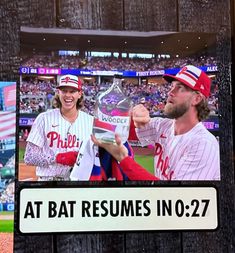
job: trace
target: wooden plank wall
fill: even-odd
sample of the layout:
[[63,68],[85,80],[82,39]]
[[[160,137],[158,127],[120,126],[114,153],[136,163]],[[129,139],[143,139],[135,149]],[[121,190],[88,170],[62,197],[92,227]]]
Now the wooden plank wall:
[[[16,229],[14,240],[14,252],[87,252],[91,253],[100,252],[120,253],[125,252],[196,252],[230,253],[235,252],[234,239],[235,224],[234,219],[235,208],[233,156],[232,135],[232,101],[230,85],[231,81],[231,29],[230,0],[224,0],[118,0],[18,0],[0,0],[0,80],[19,80],[18,71],[20,64],[20,38],[19,33],[21,25],[33,27],[63,27],[89,29],[126,30],[149,31],[153,30],[160,31],[201,32],[215,32],[217,36],[217,56],[219,70],[218,74],[220,98],[219,105],[221,117],[220,122],[221,173],[222,178],[220,183],[212,183],[218,187],[219,197],[219,213],[220,225],[218,230],[213,232],[181,232],[138,232],[73,234],[65,235],[41,235],[21,236]],[[20,184],[16,181],[16,194]],[[18,208],[16,201],[16,225]],[[147,186],[148,183],[141,183]]]

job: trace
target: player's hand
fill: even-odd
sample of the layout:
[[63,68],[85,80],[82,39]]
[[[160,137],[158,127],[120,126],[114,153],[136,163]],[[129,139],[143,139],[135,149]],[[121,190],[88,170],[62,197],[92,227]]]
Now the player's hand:
[[150,119],[149,111],[141,104],[134,106],[132,110],[132,116],[134,123],[135,127],[139,128],[143,127],[149,122],[151,118]]
[[95,144],[103,148],[113,156],[116,160],[120,162],[122,160],[126,157],[128,156],[128,152],[127,148],[123,145],[121,139],[119,135],[115,134],[115,136],[116,144],[106,143],[104,143],[96,139],[97,138],[93,135],[91,135],[91,139],[94,143]]
[[56,157],[56,162],[63,165],[72,166],[75,164],[77,158],[78,152],[74,151],[70,151],[68,152],[62,153],[58,153]]

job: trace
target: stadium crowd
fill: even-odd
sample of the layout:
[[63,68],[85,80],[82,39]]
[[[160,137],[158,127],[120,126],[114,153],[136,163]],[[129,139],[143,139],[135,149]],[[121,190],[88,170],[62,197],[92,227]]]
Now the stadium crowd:
[[72,69],[97,70],[114,70],[125,71],[139,71],[160,70],[170,68],[180,68],[186,65],[191,64],[197,66],[206,66],[215,65],[216,63],[215,57],[202,55],[198,56],[193,56],[181,58],[177,57],[169,58],[162,57],[158,58],[145,59],[141,58],[128,58],[106,57],[93,57],[81,58],[78,56],[72,56],[68,55],[62,56],[52,55],[54,56],[44,55],[34,55],[33,57],[27,58],[22,61],[22,66],[29,67],[33,67],[37,68],[40,67]]
[[0,203],[14,203],[14,192],[15,186],[14,182],[10,182],[10,183],[6,185],[4,190],[1,192],[0,193]]
[[28,80],[25,80],[21,82],[20,87],[20,113],[36,113],[41,112],[46,110],[46,109],[51,107],[51,100],[55,93],[56,82],[54,81],[48,80],[48,81],[37,79],[39,78],[32,77]]
[[[10,178],[4,179],[0,177],[0,203],[13,203],[14,201],[14,195],[15,187],[14,180],[14,176],[13,176]],[[11,156],[5,165],[5,167],[10,168],[14,168],[15,166],[15,155]]]
[[[93,57],[82,59],[78,55],[70,56],[60,56],[36,55],[22,62],[22,66],[35,67],[47,67],[75,69],[77,68],[91,70],[119,70],[140,71],[157,70],[181,67],[187,64],[191,64],[199,66],[207,66],[216,64],[215,58],[212,56],[207,56],[203,55],[199,56],[193,56],[185,58],[157,58],[153,59],[131,58],[123,58],[121,59],[113,57]],[[24,78],[20,85],[20,113],[36,113],[44,111],[52,107],[52,99],[55,93],[56,83],[56,79],[46,80],[41,80],[37,77],[31,77]],[[123,80],[123,90],[126,95],[131,97],[134,104],[143,103],[150,111],[151,116],[162,115],[166,100],[167,93],[169,89],[169,85],[167,83],[161,84],[156,81],[154,82],[150,82],[142,80],[140,84],[137,84],[129,80]],[[99,92],[107,89],[111,84],[111,80],[102,80],[98,84],[98,77],[97,80],[89,81],[85,81],[83,88],[85,96],[84,109],[88,113],[93,114],[96,97]],[[215,79],[213,80],[212,91],[209,101],[212,114],[218,114],[218,85]]]
[[[123,91],[127,96],[131,97],[134,104],[142,103],[149,109],[151,116],[162,115],[165,104],[168,91],[170,87],[168,83],[163,84],[151,83],[142,82],[140,85],[129,82],[124,81],[123,86]],[[52,99],[54,95],[56,83],[50,82],[51,83],[38,81],[38,86],[34,79],[33,83],[32,81],[25,82],[27,81],[22,82],[23,87],[20,88],[20,113],[38,113],[46,110],[52,108]],[[102,91],[107,89],[113,83],[109,82],[103,82],[100,84],[96,83],[98,82],[88,83],[85,82],[83,89],[85,97],[84,104],[84,111],[88,112],[88,113],[93,115],[94,111],[95,103],[97,95]],[[214,88],[211,95],[209,99],[209,104],[212,114],[218,114],[218,86],[214,80],[213,85]],[[42,91],[39,87],[43,87]]]

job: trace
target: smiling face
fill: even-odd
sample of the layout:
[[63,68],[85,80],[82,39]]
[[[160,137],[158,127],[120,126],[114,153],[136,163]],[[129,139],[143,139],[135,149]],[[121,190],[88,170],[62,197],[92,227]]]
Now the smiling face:
[[191,110],[192,107],[195,107],[196,104],[200,102],[201,98],[200,99],[200,94],[194,91],[188,87],[178,81],[172,81],[172,86],[168,94],[167,104],[165,105],[164,112],[169,118],[176,119],[184,115]]
[[76,106],[78,99],[80,99],[82,95],[82,92],[74,88],[68,87],[61,87],[58,91],[59,98],[62,105],[62,110],[66,111],[69,110],[75,109],[76,111]]

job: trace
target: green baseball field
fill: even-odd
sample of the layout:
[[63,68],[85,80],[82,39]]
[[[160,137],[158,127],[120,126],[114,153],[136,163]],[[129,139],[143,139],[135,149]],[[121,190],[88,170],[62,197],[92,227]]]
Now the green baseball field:
[[14,212],[5,211],[1,211],[0,214],[0,232],[13,232],[14,226]]
[[138,163],[147,170],[151,173],[154,174],[154,163],[153,156],[147,155],[135,155],[135,161]]
[[[153,156],[153,150],[146,147],[133,147],[133,151],[135,155],[135,161],[138,163],[147,170],[151,173],[154,174]],[[25,162],[23,160],[24,153],[25,151],[25,147],[24,146],[20,146],[19,149],[19,162],[21,163]]]

